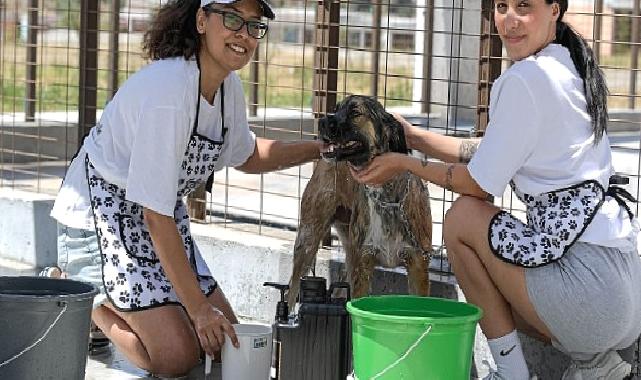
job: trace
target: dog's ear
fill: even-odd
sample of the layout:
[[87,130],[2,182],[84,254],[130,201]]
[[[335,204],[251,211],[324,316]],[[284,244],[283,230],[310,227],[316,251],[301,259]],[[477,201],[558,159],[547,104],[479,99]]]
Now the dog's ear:
[[375,98],[369,98],[372,103],[368,107],[372,113],[372,118],[378,133],[382,138],[385,145],[383,148],[392,152],[404,153],[404,154],[408,153],[408,150],[405,139],[403,126],[389,113],[385,109]]
[[348,95],[335,105],[334,113],[337,113],[339,109],[341,109],[347,105],[354,106],[349,104],[353,99],[356,96],[352,95]]
[[408,153],[408,150],[405,138],[404,131],[402,124],[397,120],[388,112],[384,111],[385,113],[384,118],[384,122],[387,127],[385,132],[388,134],[388,138],[390,151],[406,154]]

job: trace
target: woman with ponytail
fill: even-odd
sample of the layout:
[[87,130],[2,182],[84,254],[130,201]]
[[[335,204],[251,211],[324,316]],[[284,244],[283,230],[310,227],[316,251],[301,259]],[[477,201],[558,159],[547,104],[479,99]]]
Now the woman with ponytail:
[[[609,184],[614,173],[607,133],[607,85],[590,46],[562,19],[568,7],[567,0],[494,0],[495,25],[509,57],[514,63],[494,84],[491,92],[489,125],[483,140],[462,140],[417,129],[398,117],[404,123],[408,145],[444,162],[420,161],[409,156],[390,154],[379,156],[367,168],[351,174],[362,183],[379,185],[400,172],[409,171],[461,195],[452,205],[444,220],[443,232],[449,261],[467,300],[483,308],[484,316],[480,323],[497,366],[485,379],[526,380],[530,376],[517,333],[517,329],[550,343],[571,357],[572,363],[563,375],[563,379],[624,379],[632,368],[615,351],[630,346],[641,333],[641,262],[637,245],[639,223],[625,202],[634,200],[625,190]],[[518,219],[487,201],[489,195],[502,197],[508,184],[526,207],[526,218]]]
[[215,356],[226,338],[238,345],[232,324],[238,321],[219,284],[213,278],[192,237],[184,197],[211,178],[213,172],[230,166],[251,173],[258,173],[297,165],[320,157],[321,144],[317,142],[282,142],[258,138],[249,130],[242,84],[235,71],[247,65],[268,29],[265,19],[274,19],[274,14],[267,0],[170,0],[160,8],[144,38],[144,49],[152,62],[129,78],[106,107],[99,122],[90,132],[70,165],[52,212],[61,225],[58,267],[50,268],[44,273],[93,282],[102,292],[95,298],[92,320],[132,363],[155,374],[170,377],[184,375],[199,362],[202,351]]

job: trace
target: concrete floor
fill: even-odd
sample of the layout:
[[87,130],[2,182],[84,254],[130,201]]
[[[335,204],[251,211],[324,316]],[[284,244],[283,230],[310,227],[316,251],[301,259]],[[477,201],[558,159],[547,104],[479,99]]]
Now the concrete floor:
[[[137,368],[123,357],[119,351],[111,347],[110,352],[102,355],[89,357],[87,364],[85,380],[119,380],[158,379],[147,372]],[[191,371],[187,376],[176,378],[174,379],[197,380],[221,380],[220,364],[214,365],[212,372],[209,376],[205,377],[205,368],[204,364],[200,364]]]

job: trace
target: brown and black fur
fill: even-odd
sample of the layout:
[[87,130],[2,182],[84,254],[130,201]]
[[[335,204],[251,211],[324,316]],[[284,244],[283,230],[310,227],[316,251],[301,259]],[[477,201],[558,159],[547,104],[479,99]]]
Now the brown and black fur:
[[302,197],[300,227],[295,241],[293,273],[290,282],[289,301],[292,305],[298,293],[301,276],[306,275],[313,264],[321,239],[331,225],[335,227],[346,254],[346,270],[354,299],[369,294],[370,278],[376,265],[391,267],[402,265],[407,269],[410,293],[425,296],[429,294],[428,268],[432,237],[432,226],[428,192],[421,179],[408,173],[398,176],[380,188],[367,187],[355,181],[349,171],[348,165],[356,168],[363,167],[376,156],[386,152],[408,153],[402,125],[373,98],[355,95],[347,98],[338,105],[335,114],[319,120],[319,137],[333,147],[317,165]]

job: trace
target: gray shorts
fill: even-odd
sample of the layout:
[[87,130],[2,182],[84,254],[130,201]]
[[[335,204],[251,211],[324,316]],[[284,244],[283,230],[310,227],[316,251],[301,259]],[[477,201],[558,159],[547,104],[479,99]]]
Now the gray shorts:
[[58,265],[63,271],[67,273],[67,278],[90,283],[97,287],[99,293],[94,297],[93,308],[96,308],[101,305],[106,301],[106,295],[103,283],[101,253],[98,245],[97,234],[93,231],[73,228],[58,224]]
[[573,359],[584,360],[598,353],[613,349],[621,349],[630,346],[641,333],[641,259],[636,251],[622,251],[618,249],[577,242],[569,250],[560,260],[544,266],[525,270],[529,297],[539,316],[556,339],[555,346],[570,355]]

